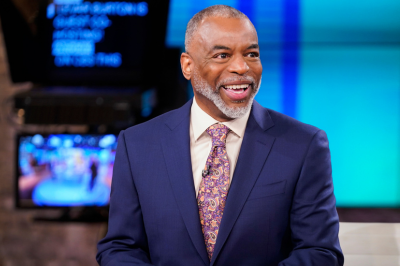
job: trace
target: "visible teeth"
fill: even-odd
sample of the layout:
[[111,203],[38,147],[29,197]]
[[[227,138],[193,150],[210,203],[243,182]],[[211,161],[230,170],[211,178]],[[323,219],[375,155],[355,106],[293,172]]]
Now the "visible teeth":
[[243,84],[241,85],[229,85],[225,86],[226,89],[237,90],[241,89],[245,89],[250,85],[248,84]]

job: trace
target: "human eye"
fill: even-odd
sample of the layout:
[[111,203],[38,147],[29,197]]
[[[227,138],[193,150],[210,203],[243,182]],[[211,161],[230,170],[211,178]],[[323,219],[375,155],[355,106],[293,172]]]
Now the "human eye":
[[256,58],[258,58],[260,56],[258,52],[251,52],[247,54],[247,57]]
[[220,53],[216,55],[215,54],[215,58],[222,59],[226,59],[230,56],[226,53]]

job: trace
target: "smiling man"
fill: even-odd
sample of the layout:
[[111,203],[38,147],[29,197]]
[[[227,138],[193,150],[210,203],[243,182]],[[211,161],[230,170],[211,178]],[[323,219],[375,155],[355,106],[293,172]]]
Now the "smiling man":
[[328,142],[324,132],[316,128],[259,105],[254,98],[260,86],[262,70],[256,30],[248,18],[241,12],[228,6],[216,5],[205,9],[196,14],[188,23],[185,39],[186,52],[181,55],[182,74],[192,83],[195,97],[182,107],[145,123],[130,128],[120,133],[112,184],[108,234],[99,242],[97,260],[101,266],[145,265],[198,266],[211,265],[231,266],[236,265],[284,266],[295,265],[336,266],[343,265],[343,258],[338,239],[339,222],[335,207]]
[[181,55],[181,63],[184,76],[192,81],[195,97],[201,109],[216,120],[223,121],[228,121],[232,119],[241,117],[249,111],[260,84],[262,71],[262,67],[259,55],[259,50],[257,34],[255,28],[244,14],[236,10],[231,10],[233,16],[229,17],[219,16],[208,16],[207,14],[218,9],[218,5],[198,13],[188,24],[185,44],[186,52]]

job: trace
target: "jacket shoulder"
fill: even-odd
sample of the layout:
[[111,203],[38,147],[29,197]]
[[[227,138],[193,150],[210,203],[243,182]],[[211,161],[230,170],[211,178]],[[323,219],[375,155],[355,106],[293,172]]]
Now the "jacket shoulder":
[[152,119],[137,125],[135,125],[124,130],[125,138],[130,139],[146,139],[147,141],[153,138],[157,138],[161,136],[166,130],[169,130],[183,122],[185,118],[189,118],[190,114],[191,100],[183,106],[177,109],[167,112]]
[[312,125],[304,123],[296,119],[282,113],[266,108],[275,126],[271,128],[271,133],[277,136],[287,136],[287,137],[291,136],[299,140],[301,139],[308,140],[314,136],[318,132],[322,130]]

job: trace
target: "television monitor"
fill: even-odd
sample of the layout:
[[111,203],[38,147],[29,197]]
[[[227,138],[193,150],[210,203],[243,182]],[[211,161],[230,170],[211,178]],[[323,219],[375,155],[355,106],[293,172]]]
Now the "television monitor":
[[144,86],[151,87],[154,80],[150,78],[150,73],[154,73],[154,62],[163,54],[169,5],[169,1],[143,0],[136,1],[128,0],[121,1],[109,0],[41,0],[37,6],[31,5],[35,12],[32,11],[34,19],[27,21],[12,0],[2,0],[0,4],[0,13],[12,80],[15,82],[30,81],[43,85],[56,86]]
[[54,134],[46,135],[37,134],[33,135],[19,135],[17,139],[17,158],[16,199],[17,207],[24,208],[57,207],[83,207],[108,206],[113,168],[117,143],[117,135],[109,134],[98,135],[66,134]]

